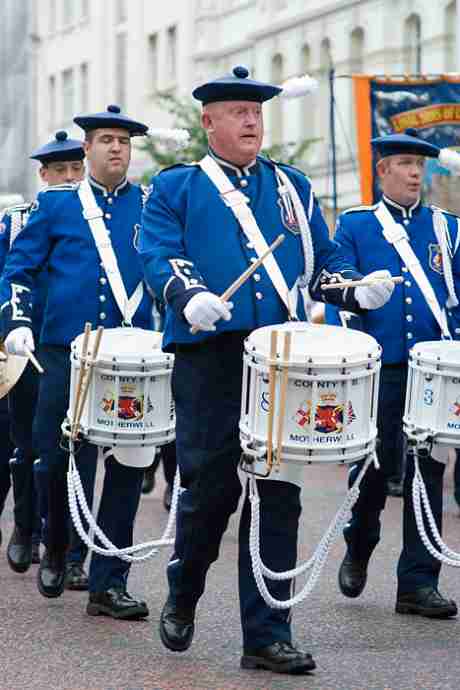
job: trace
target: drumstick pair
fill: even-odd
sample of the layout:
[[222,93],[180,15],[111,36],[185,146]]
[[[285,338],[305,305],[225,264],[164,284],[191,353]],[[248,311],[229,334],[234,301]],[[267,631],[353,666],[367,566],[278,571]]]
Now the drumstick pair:
[[404,280],[403,276],[378,277],[369,277],[358,280],[347,280],[334,283],[324,284],[320,286],[323,291],[334,289],[345,289],[350,287],[371,286],[386,281],[390,281],[396,284],[401,284]]
[[282,366],[280,400],[278,413],[277,436],[276,465],[279,466],[281,462],[282,444],[284,425],[288,379],[288,368],[290,359],[291,345],[291,331],[284,331],[283,357],[282,362],[278,360],[277,344],[278,338],[278,331],[275,330],[271,332],[269,370],[269,407],[267,425],[267,456],[268,476],[273,468],[273,435],[275,404],[277,367]]
[[77,438],[80,421],[86,401],[93,370],[93,366],[97,359],[100,344],[104,328],[100,325],[97,330],[92,351],[89,350],[89,344],[91,332],[91,325],[88,321],[85,325],[81,354],[79,376],[77,384],[74,402],[73,420],[70,437],[74,442]]

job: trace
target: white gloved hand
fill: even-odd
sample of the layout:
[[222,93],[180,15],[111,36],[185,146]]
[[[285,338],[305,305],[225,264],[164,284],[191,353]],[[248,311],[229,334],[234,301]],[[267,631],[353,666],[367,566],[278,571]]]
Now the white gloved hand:
[[206,331],[216,331],[215,322],[222,318],[226,321],[231,320],[231,310],[234,304],[230,302],[224,302],[216,295],[208,291],[196,293],[189,301],[183,311],[185,318],[191,326],[199,330]]
[[27,356],[25,348],[27,348],[33,352],[35,348],[32,330],[28,327],[18,327],[10,332],[4,342],[5,347],[8,353],[21,356]]
[[[355,288],[355,297],[359,305],[363,309],[371,310],[382,307],[390,298],[394,289],[394,283],[390,280],[376,282],[375,285],[359,286]],[[375,278],[391,278],[391,273],[387,270],[377,270],[363,277],[363,280]]]

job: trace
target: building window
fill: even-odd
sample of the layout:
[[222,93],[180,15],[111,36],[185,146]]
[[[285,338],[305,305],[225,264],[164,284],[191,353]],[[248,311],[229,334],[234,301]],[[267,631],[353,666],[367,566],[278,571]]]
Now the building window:
[[422,69],[422,44],[421,39],[422,35],[421,28],[421,20],[418,14],[413,14],[405,21],[405,29],[404,33],[405,37],[404,45],[405,59],[405,70],[407,73],[420,74]]
[[54,76],[50,76],[48,82],[48,87],[49,119],[48,126],[49,124],[49,129],[53,129],[56,125],[57,118],[56,107],[56,80]]
[[74,0],[63,0],[63,27],[67,27],[72,25],[74,21]]
[[[271,108],[271,144],[281,144],[283,140],[283,121],[282,100],[278,98],[272,99]],[[271,82],[278,85],[282,83],[283,79],[283,60],[282,55],[278,54],[273,57],[271,65]]]
[[331,45],[329,39],[323,39],[320,48],[320,61],[319,82],[318,104],[317,113],[319,119],[318,122],[317,132],[322,144],[323,163],[327,159],[328,151],[329,131],[330,125],[330,88],[329,84],[330,76],[330,72],[332,68]]
[[456,38],[457,34],[456,30],[457,26],[456,13],[456,4],[455,0],[445,8],[445,68],[446,72],[452,72],[456,71],[457,64],[456,57]]
[[88,67],[88,63],[82,63],[80,66],[80,81],[81,107],[81,111],[84,112],[88,110],[89,104],[89,98]]
[[175,84],[177,76],[177,26],[170,26],[167,31],[167,69],[168,81]]
[[151,87],[151,91],[156,91],[158,87],[158,35],[157,34],[153,34],[148,37],[148,62],[149,74],[148,79]]
[[116,86],[116,94],[117,104],[123,108],[126,103],[126,33],[119,33],[116,37],[116,60],[115,64],[116,68],[115,78]]
[[68,69],[62,72],[62,84],[63,106],[63,120],[65,124],[71,123],[74,115],[74,74],[73,69]]

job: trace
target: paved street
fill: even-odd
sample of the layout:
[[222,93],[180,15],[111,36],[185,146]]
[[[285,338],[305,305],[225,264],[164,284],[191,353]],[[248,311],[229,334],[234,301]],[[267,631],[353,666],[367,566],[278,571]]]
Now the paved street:
[[[91,618],[85,612],[87,594],[67,591],[60,599],[46,600],[37,593],[35,582],[36,565],[24,575],[14,574],[7,565],[5,551],[12,525],[11,496],[1,520],[3,542],[0,553],[0,575],[2,584],[0,641],[2,652],[0,675],[0,690],[222,690],[404,690],[458,690],[460,682],[459,621],[433,621],[394,613],[395,583],[395,565],[400,546],[401,499],[389,498],[384,520],[384,537],[371,563],[367,588],[358,600],[347,600],[338,591],[336,583],[337,568],[343,553],[343,543],[336,544],[327,563],[324,575],[312,596],[294,611],[294,635],[301,646],[312,652],[318,667],[314,675],[299,677],[278,676],[264,671],[242,671],[239,667],[240,643],[236,566],[236,517],[232,522],[223,544],[219,561],[211,571],[206,592],[198,608],[195,640],[190,650],[183,654],[173,654],[162,647],[157,631],[159,615],[166,593],[165,570],[167,552],[131,570],[130,590],[146,599],[150,608],[150,618],[142,622],[117,622],[103,617]],[[346,467],[313,467],[306,470],[301,551],[302,561],[311,553],[343,498]],[[159,537],[167,519],[161,503],[163,483],[160,479],[154,493],[143,498],[137,526],[137,541]],[[452,496],[452,482],[449,474],[446,484],[445,536],[455,550],[460,551],[460,522]],[[459,571],[444,568],[440,590],[460,600]]]

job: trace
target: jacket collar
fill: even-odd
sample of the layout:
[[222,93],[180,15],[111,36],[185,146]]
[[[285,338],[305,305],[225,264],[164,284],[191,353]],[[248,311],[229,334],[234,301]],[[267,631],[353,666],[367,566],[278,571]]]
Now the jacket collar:
[[226,174],[231,175],[235,175],[238,177],[242,177],[256,174],[258,171],[258,167],[259,165],[256,159],[248,164],[247,166],[241,167],[224,159],[216,154],[210,147],[208,153],[223,169]]
[[383,194],[382,199],[393,215],[398,217],[401,216],[403,220],[411,220],[414,214],[418,213],[422,206],[420,196],[414,204],[408,207],[402,205],[384,195]]
[[130,184],[125,176],[115,187],[110,191],[102,184],[95,179],[90,174],[88,178],[95,194],[103,194],[104,197],[111,196],[117,196],[125,193],[130,189]]

